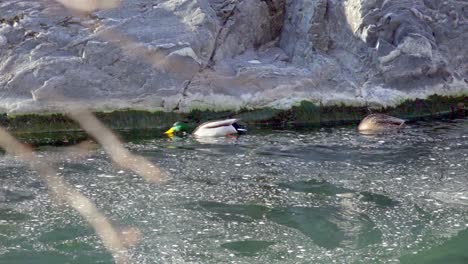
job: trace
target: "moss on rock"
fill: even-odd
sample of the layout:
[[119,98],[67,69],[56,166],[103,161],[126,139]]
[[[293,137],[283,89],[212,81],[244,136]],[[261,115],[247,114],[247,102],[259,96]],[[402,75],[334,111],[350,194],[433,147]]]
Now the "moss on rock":
[[[254,109],[242,109],[238,111],[208,111],[194,110],[189,113],[161,112],[154,112],[139,110],[118,110],[111,112],[97,112],[96,115],[105,125],[114,130],[126,140],[141,138],[148,138],[162,136],[161,132],[171,126],[175,121],[185,121],[191,128],[204,121],[226,118],[240,118],[244,123],[261,127],[293,127],[310,126],[314,127],[356,124],[371,111],[367,107],[339,105],[331,106],[326,106],[306,101],[304,101],[288,110],[282,110],[270,108]],[[0,115],[0,122],[22,140],[34,144],[66,144],[73,143],[88,138],[78,124],[62,113],[52,114]],[[395,107],[373,109],[372,112],[383,113],[411,120],[430,119],[456,116],[467,111],[457,109],[457,105],[463,104],[468,106],[468,96],[450,97],[434,95],[425,99],[407,100]]]

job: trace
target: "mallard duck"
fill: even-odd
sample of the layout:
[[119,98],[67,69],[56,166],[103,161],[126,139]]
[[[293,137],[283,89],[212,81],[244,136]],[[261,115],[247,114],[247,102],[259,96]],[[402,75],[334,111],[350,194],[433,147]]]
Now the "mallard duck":
[[358,129],[360,131],[383,131],[403,128],[405,125],[405,120],[387,115],[383,114],[371,114],[367,116],[359,123]]
[[[211,121],[202,124],[196,128],[192,134],[196,137],[221,137],[234,134],[238,134],[246,131],[246,129],[240,127],[236,122],[238,122],[238,119],[225,119],[227,120]],[[170,136],[176,133],[184,132],[188,132],[188,127],[185,123],[181,122],[177,122],[169,129],[164,133]]]

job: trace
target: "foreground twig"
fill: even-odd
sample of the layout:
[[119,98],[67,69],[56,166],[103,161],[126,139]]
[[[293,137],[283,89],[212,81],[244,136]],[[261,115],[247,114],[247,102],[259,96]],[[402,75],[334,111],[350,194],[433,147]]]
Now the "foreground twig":
[[110,251],[117,264],[122,264],[129,263],[125,246],[122,243],[118,233],[107,219],[96,207],[91,201],[59,178],[54,170],[46,164],[37,160],[34,153],[29,147],[20,143],[4,129],[0,127],[0,147],[4,149],[8,154],[13,155],[30,165],[32,169],[38,172],[41,177],[45,181],[53,195],[60,201],[69,205],[77,211],[94,229],[106,248]]
[[91,12],[100,9],[105,9],[117,7],[120,3],[120,0],[55,0],[70,9],[73,10],[84,12]]
[[81,127],[88,133],[95,138],[97,142],[101,144],[108,153],[114,162],[123,168],[131,170],[140,175],[150,182],[159,182],[165,179],[167,173],[162,171],[161,169],[154,165],[142,156],[135,155],[122,146],[122,144],[118,138],[106,127],[90,112],[86,110],[74,110],[69,113],[70,117],[80,124]]

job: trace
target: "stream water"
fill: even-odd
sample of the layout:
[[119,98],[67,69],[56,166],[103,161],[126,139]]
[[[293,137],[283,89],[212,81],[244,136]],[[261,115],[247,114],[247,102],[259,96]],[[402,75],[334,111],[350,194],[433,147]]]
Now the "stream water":
[[[253,131],[236,139],[230,138],[199,142],[192,138],[173,140],[165,138],[132,141],[126,145],[132,152],[142,155],[172,173],[167,182],[157,185],[145,182],[141,177],[115,167],[102,149],[83,159],[58,159],[54,165],[66,181],[92,200],[120,230],[133,226],[141,232],[141,239],[129,249],[133,263],[423,263],[467,263],[468,253],[468,119],[413,124],[400,133],[381,135],[361,135],[352,127],[312,130],[283,130]],[[113,259],[90,228],[75,211],[55,204],[43,182],[39,180],[35,173],[12,157],[0,154],[0,263],[113,263]],[[43,158],[60,158],[59,148],[43,147],[38,150]]]

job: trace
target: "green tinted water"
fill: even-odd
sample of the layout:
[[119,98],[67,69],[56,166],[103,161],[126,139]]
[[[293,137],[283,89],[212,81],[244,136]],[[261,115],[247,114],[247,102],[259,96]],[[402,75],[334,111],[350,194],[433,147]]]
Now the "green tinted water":
[[[137,263],[467,263],[468,224],[468,122],[464,120],[444,122],[414,124],[402,133],[385,135],[360,135],[352,128],[323,129],[316,131],[257,131],[236,139],[222,139],[200,142],[190,138],[171,141],[164,138],[129,143],[127,147],[171,172],[170,180],[160,185],[149,184],[133,173],[116,168],[102,150],[82,159],[60,159],[55,166],[65,180],[95,202],[120,230],[135,226],[142,234],[141,240],[130,248],[131,259]],[[54,204],[44,185],[33,172],[10,156],[1,156],[0,188],[0,263],[114,263],[95,234],[74,211]],[[44,159],[58,156],[58,149],[49,147],[40,150]]]

